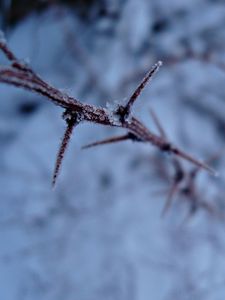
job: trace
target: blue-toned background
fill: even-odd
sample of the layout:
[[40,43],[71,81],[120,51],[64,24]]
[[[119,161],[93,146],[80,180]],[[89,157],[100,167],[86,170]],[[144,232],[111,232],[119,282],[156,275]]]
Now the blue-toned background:
[[[123,0],[93,1],[0,1],[0,24],[6,35],[9,44],[18,57],[28,60],[37,73],[53,85],[84,102],[111,107],[130,95],[148,69],[158,60],[163,60],[163,66],[145,90],[135,105],[134,112],[152,131],[157,132],[149,113],[150,106],[156,112],[171,141],[196,157],[206,160],[217,153],[217,162],[214,166],[221,175],[217,178],[213,178],[203,171],[195,181],[198,203],[208,203],[212,209],[212,214],[201,204],[194,214],[190,214],[194,199],[177,193],[173,204],[165,217],[161,218],[161,212],[173,180],[174,172],[172,160],[149,145],[128,142],[81,151],[81,145],[122,132],[117,129],[103,127],[91,124],[84,124],[75,129],[56,188],[52,191],[51,182],[55,158],[65,124],[61,118],[62,110],[44,98],[0,83],[0,300],[164,300],[223,300],[225,296],[225,230],[223,218],[224,207],[225,177],[224,167],[225,121],[225,1],[207,0]],[[184,170],[190,170],[191,164],[183,163]],[[0,54],[0,65],[7,63]]]

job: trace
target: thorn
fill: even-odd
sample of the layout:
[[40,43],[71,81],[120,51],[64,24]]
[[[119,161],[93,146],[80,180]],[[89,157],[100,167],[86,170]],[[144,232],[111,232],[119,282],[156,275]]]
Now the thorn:
[[97,146],[102,145],[114,143],[127,140],[132,139],[131,134],[128,134],[130,133],[124,135],[113,137],[99,141],[92,143],[89,144],[82,147],[82,149],[86,149]]
[[128,102],[124,108],[124,113],[127,117],[130,114],[131,108],[134,103],[136,100],[140,95],[143,90],[148,82],[159,69],[161,65],[162,67],[162,63],[163,62],[159,61],[149,70],[146,75],[138,86],[133,93],[129,99]]
[[0,48],[8,60],[12,62],[17,61],[17,59],[10,49],[8,47],[5,39],[0,37]]
[[[210,156],[206,161],[207,164],[212,163],[220,158],[220,157],[222,153],[221,149],[220,151]],[[195,167],[190,173],[190,177],[192,178],[196,177],[199,171],[200,171],[200,167]],[[214,175],[216,177],[218,177],[219,175],[216,171]]]
[[162,138],[167,139],[167,136],[159,120],[159,119],[156,114],[152,108],[150,108],[150,113],[155,124]]
[[180,182],[176,182],[178,183],[175,183],[172,187],[169,192],[169,194],[166,201],[161,214],[161,217],[164,217],[168,211],[172,204],[172,202],[174,198],[175,197],[173,197],[176,192],[177,192],[179,185]]
[[71,122],[67,122],[67,127],[62,140],[60,147],[58,151],[57,157],[54,170],[52,182],[52,187],[54,187],[59,174],[62,163],[63,157],[64,159],[64,154],[66,150],[71,136],[73,131],[73,129],[76,124],[76,120],[74,119],[72,120],[69,121]]
[[200,168],[205,170],[209,172],[212,175],[216,177],[218,176],[218,173],[213,169],[203,162],[200,161],[196,159],[190,155],[184,152],[179,149],[175,148],[173,148],[172,147],[171,152],[180,157],[192,163]]
[[175,174],[173,180],[174,182],[169,192],[166,202],[162,211],[161,217],[162,216],[163,218],[172,204],[173,197],[174,195],[178,190],[180,185],[183,180],[185,175],[181,165],[178,159],[176,158],[174,158],[174,162]]

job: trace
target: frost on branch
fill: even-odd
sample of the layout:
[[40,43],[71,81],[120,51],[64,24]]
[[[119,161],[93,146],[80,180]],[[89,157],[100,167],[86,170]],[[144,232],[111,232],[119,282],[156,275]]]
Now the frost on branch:
[[58,151],[57,157],[54,170],[52,184],[54,188],[57,179],[65,152],[72,134],[74,127],[82,120],[78,113],[72,114],[67,111],[66,110],[63,114],[63,118],[65,121],[67,125],[60,147]]
[[120,105],[115,113],[119,115],[121,121],[130,121],[131,109],[135,102],[138,98],[148,82],[151,80],[154,75],[159,69],[162,65],[162,61],[158,61],[147,73],[145,77],[143,78],[141,82],[132,94],[127,103],[125,106]]
[[118,104],[115,109],[103,108],[88,104],[84,104],[50,85],[40,77],[26,64],[17,59],[13,52],[9,48],[3,38],[0,42],[0,48],[3,53],[10,62],[10,66],[0,66],[0,82],[18,87],[23,88],[29,91],[37,93],[45,97],[50,101],[64,109],[63,119],[66,123],[67,127],[60,147],[58,153],[53,178],[53,186],[58,176],[66,148],[67,148],[74,127],[85,121],[113,127],[118,127],[124,129],[126,133],[120,136],[110,138],[102,141],[89,144],[84,148],[128,140],[147,143],[151,144],[160,150],[184,159],[190,162],[200,168],[204,169],[213,174],[215,173],[209,166],[190,155],[169,142],[154,114],[152,115],[161,135],[157,135],[150,131],[144,124],[131,114],[131,110],[134,104],[149,81],[158,70],[162,63],[161,61],[157,62],[150,70],[143,79],[132,94],[125,105]]

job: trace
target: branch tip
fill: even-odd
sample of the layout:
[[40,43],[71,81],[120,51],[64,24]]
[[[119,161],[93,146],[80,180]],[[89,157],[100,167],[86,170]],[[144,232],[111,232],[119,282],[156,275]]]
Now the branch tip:
[[132,140],[133,138],[132,139],[132,135],[133,134],[129,133],[124,135],[112,137],[110,138],[95,142],[82,146],[82,149],[86,149],[101,145],[103,145],[115,143],[128,140]]
[[212,175],[216,177],[218,176],[216,171],[205,163],[197,159],[196,159],[190,155],[184,152],[179,149],[172,149],[172,152],[176,155],[192,163],[198,167],[205,170],[211,174]]
[[68,122],[67,123],[67,127],[64,134],[60,147],[58,151],[57,157],[53,174],[52,185],[52,187],[54,187],[56,183],[60,170],[64,156],[66,150],[71,136],[75,125],[76,125],[76,121],[75,119]]
[[150,113],[154,123],[155,123],[155,125],[157,128],[159,132],[161,137],[165,139],[167,139],[167,136],[164,129],[161,124],[161,122],[160,122],[158,117],[152,108],[150,108]]
[[152,67],[147,73],[141,82],[135,90],[129,99],[125,107],[121,106],[119,107],[118,113],[121,117],[122,121],[123,121],[130,115],[131,109],[131,108],[145,87],[146,85],[156,72],[159,70],[160,66],[162,66],[162,61],[159,61],[154,65]]

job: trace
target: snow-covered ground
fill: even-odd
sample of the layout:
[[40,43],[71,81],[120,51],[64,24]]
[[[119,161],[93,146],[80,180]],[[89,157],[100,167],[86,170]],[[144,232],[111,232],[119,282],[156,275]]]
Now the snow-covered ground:
[[[120,130],[87,124],[80,125],[75,131],[64,161],[62,170],[55,190],[51,190],[51,178],[58,146],[64,129],[61,109],[41,97],[8,86],[0,85],[0,299],[9,300],[145,300],[152,299],[223,300],[225,293],[225,251],[224,222],[217,214],[210,214],[201,208],[189,219],[190,202],[178,196],[165,217],[161,218],[161,212],[172,183],[173,170],[171,158],[160,155],[152,146],[129,142],[85,150],[81,150],[81,145],[121,132]],[[137,0],[115,1],[109,0],[104,2],[109,16],[102,16],[93,21],[83,21],[75,14],[61,7],[53,7],[40,15],[32,14],[7,33],[8,44],[20,58],[28,59],[33,68],[50,83],[85,102],[103,106],[110,105],[129,96],[147,70],[160,58],[165,63],[135,105],[134,112],[148,127],[157,132],[149,113],[149,107],[154,108],[170,139],[183,149],[204,160],[219,152],[219,160],[215,166],[221,177],[213,178],[202,171],[196,182],[201,200],[209,202],[219,215],[224,213],[225,166],[223,149],[225,145],[225,72],[217,63],[225,63],[225,5],[223,1],[189,0]],[[190,47],[198,57],[208,51],[211,55],[210,62],[184,57]],[[170,57],[178,57],[177,61],[171,64]],[[0,55],[0,64],[7,63]],[[188,171],[191,164],[183,163]],[[162,177],[169,172],[170,179]]]

